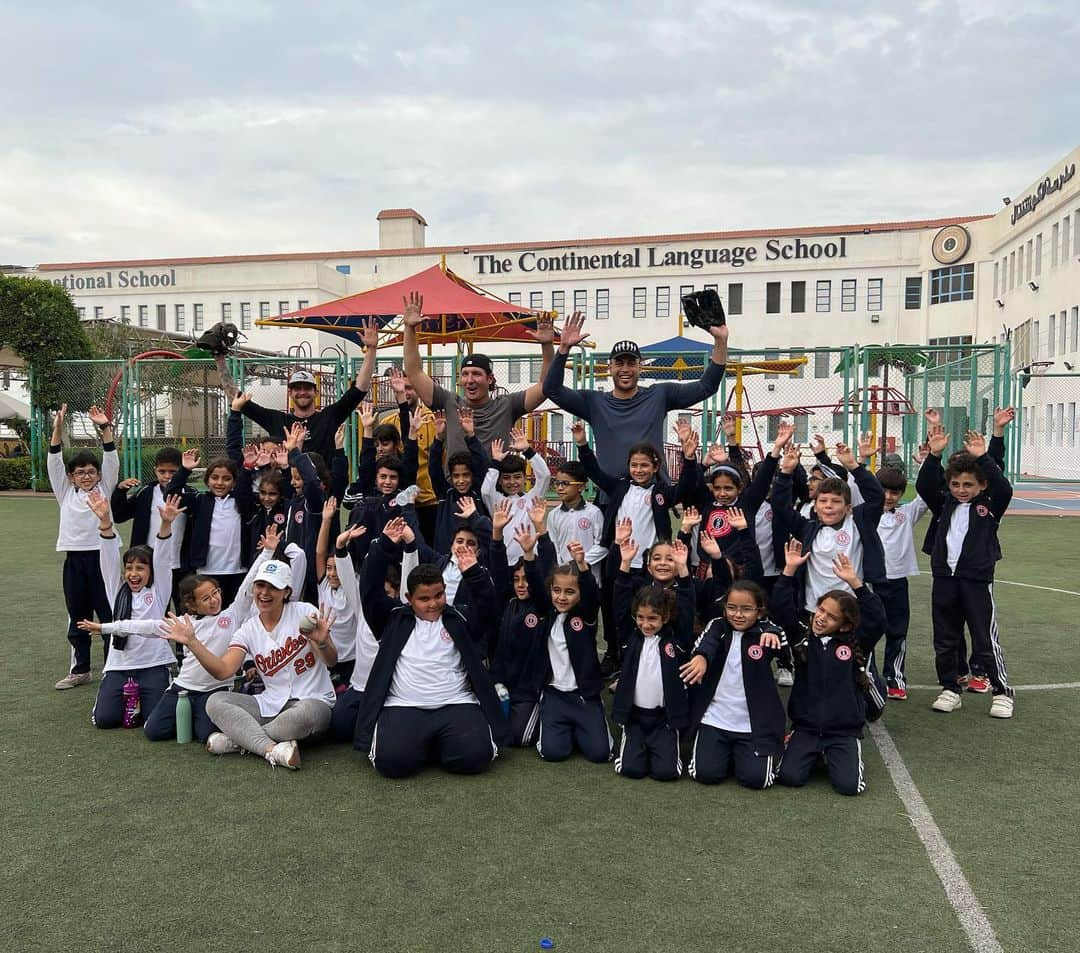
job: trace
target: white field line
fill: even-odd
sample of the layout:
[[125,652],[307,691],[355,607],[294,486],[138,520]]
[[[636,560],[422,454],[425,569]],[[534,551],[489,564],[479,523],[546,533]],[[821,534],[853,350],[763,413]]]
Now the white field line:
[[1007,580],[996,579],[995,583],[1010,585],[1038,590],[1055,592],[1069,595],[1080,596],[1080,591],[1049,587],[1042,586]]
[[925,850],[974,953],[1004,953],[987,916],[959,865],[957,860],[911,776],[886,728],[879,721],[868,726],[910,820]]
[[1043,502],[1042,501],[1030,499],[1022,497],[1014,497],[1014,501],[1020,502],[1031,505],[1041,506],[1054,509],[1062,510],[1066,509],[1065,507]]
[[[1070,689],[1080,688],[1080,682],[1070,682],[1066,683],[1055,683],[1020,685],[1015,685],[1011,687],[1016,691],[1044,691]],[[915,685],[909,684],[906,686],[908,690],[929,691],[941,691],[942,686],[938,685]]]

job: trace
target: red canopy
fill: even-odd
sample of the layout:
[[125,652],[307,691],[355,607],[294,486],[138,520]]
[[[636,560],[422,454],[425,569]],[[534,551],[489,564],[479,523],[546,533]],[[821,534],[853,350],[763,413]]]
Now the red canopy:
[[257,326],[304,328],[325,331],[360,344],[360,327],[365,318],[376,318],[383,336],[381,346],[391,346],[401,342],[400,316],[404,308],[403,300],[413,291],[423,296],[423,313],[428,319],[418,329],[418,342],[428,344],[440,343],[505,341],[528,342],[534,340],[525,332],[536,325],[536,318],[547,313],[504,301],[472,285],[442,266],[435,265],[419,273],[388,285],[282,315],[257,319]]

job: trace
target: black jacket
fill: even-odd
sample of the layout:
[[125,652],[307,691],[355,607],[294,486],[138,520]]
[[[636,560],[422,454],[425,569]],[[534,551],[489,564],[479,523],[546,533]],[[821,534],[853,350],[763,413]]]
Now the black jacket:
[[[924,536],[922,550],[926,555],[931,555],[936,537],[940,514],[931,508],[931,512]],[[999,469],[1004,471],[1005,465],[1005,442],[1003,437],[992,436],[988,442],[987,453],[992,460],[997,464]],[[945,501],[950,495],[947,487],[943,487],[941,493],[942,500]]]
[[302,448],[306,452],[311,451],[318,452],[328,464],[335,451],[335,434],[338,427],[347,420],[363,400],[367,392],[358,389],[352,383],[344,394],[334,403],[306,418],[298,418],[291,413],[265,408],[249,400],[240,412],[263,428],[273,440],[280,441],[284,435],[284,430],[298,421],[308,429],[308,436]]
[[[650,491],[651,506],[657,539],[667,541],[671,539],[671,524],[669,512],[677,503],[691,498],[692,490],[698,479],[698,465],[696,459],[684,460],[678,484],[671,484],[658,473]],[[590,479],[607,495],[601,543],[606,546],[612,546],[620,507],[632,483],[628,478],[612,476],[601,469],[592,449],[587,446],[578,446],[578,457]]]
[[885,614],[881,599],[864,585],[855,591],[861,615],[860,626],[853,632],[834,636],[826,644],[799,622],[793,577],[781,574],[774,588],[770,605],[771,614],[787,631],[795,663],[795,682],[789,699],[788,712],[794,728],[824,735],[845,735],[861,737],[864,723],[880,718],[885,706],[885,686],[873,664],[865,666],[867,685],[865,689],[856,681],[859,672],[853,646],[858,644],[865,659],[871,658],[871,652],[885,626]]
[[[133,520],[129,546],[148,544],[152,508],[156,483],[147,483],[141,485],[131,493],[118,487],[112,493],[110,502],[114,523],[118,524]],[[193,566],[190,562],[191,520],[185,521],[185,530],[180,549],[180,566],[185,569]],[[188,514],[194,511],[198,494],[195,490],[183,486],[179,491],[182,498],[181,505]],[[163,492],[167,495],[173,490],[167,486]]]
[[[783,749],[785,719],[783,707],[772,672],[771,661],[781,653],[786,643],[783,631],[768,621],[759,622],[741,634],[736,632],[723,617],[717,617],[710,622],[699,638],[693,652],[706,658],[708,666],[703,682],[692,690],[689,727],[692,733],[696,731],[715,695],[732,642],[737,635],[741,640],[741,656],[743,684],[751,726],[751,739],[757,756],[779,756]],[[774,632],[781,640],[781,650],[765,648],[758,643],[765,631]]]
[[[387,565],[387,555],[381,543],[371,546],[364,569],[362,597],[365,616],[380,646],[368,678],[355,732],[354,748],[366,752],[370,749],[375,726],[388,694],[399,657],[415,627],[416,617],[411,608],[387,596],[383,588]],[[445,607],[442,622],[460,655],[464,669],[497,744],[508,744],[510,740],[509,724],[503,713],[491,676],[483,663],[483,640],[476,635],[482,630],[473,624],[475,618],[494,614],[494,595],[489,575],[478,564],[465,573],[475,600],[468,616],[455,607]]]
[[941,458],[931,454],[924,462],[917,477],[916,489],[938,520],[931,552],[931,568],[934,577],[954,577],[979,582],[993,582],[996,561],[1002,559],[997,527],[1012,498],[1013,488],[989,453],[977,460],[987,479],[987,488],[972,500],[969,506],[969,523],[955,571],[948,566],[947,536],[953,515],[960,504],[947,492]]
[[[435,550],[448,553],[453,535],[460,521],[457,515],[458,502],[464,497],[450,483],[444,471],[444,443],[436,438],[430,446],[428,453],[428,468],[433,491],[439,499],[436,516],[434,540],[429,541]],[[479,513],[488,515],[480,489],[488,464],[488,460],[479,442],[474,436],[465,440],[471,459],[470,467],[473,473],[473,485],[468,494],[473,500]]]
[[[663,627],[659,635],[659,643],[665,714],[669,726],[677,730],[685,729],[689,718],[688,688],[679,676],[679,667],[689,660],[689,651],[693,642],[694,586],[689,576],[676,579],[676,617]],[[629,721],[633,707],[638,668],[645,637],[631,619],[631,609],[633,598],[639,588],[632,575],[619,570],[614,583],[613,606],[622,645],[622,663],[612,708],[612,720],[625,726]]]

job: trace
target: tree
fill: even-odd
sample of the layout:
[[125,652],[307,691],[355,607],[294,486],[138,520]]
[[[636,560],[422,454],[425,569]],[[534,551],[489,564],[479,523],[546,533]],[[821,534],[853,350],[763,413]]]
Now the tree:
[[63,376],[54,363],[59,360],[87,359],[93,356],[91,346],[71,299],[67,292],[49,282],[35,278],[0,276],[0,347],[8,346],[23,358],[32,374],[31,404],[36,407],[58,407],[62,402],[77,403],[69,393],[64,393]]

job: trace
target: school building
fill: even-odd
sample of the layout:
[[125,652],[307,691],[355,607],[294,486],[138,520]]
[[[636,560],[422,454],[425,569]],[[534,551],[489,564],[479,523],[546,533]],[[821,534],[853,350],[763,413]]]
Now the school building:
[[[1077,408],[1079,377],[1065,377],[1080,360],[1080,177],[1075,176],[1080,147],[1019,189],[1003,182],[1001,196],[986,197],[997,213],[930,220],[486,244],[427,246],[425,217],[413,208],[386,209],[377,214],[378,247],[364,250],[39,264],[31,273],[68,289],[82,316],[195,336],[219,320],[233,321],[257,350],[312,356],[356,349],[329,334],[256,327],[256,321],[402,279],[442,260],[457,274],[510,301],[559,312],[583,311],[599,351],[626,337],[645,345],[681,335],[703,342],[707,336],[679,322],[681,294],[714,287],[727,307],[735,346],[782,358],[826,347],[893,343],[955,346],[958,357],[968,344],[1012,342],[1011,373],[1026,383],[1020,422],[1024,472],[1050,477],[1080,478]],[[777,405],[798,405],[809,380],[833,377],[828,361],[809,357],[800,379],[780,379],[774,386]],[[537,348],[518,347],[522,359],[508,362],[505,384],[512,389],[533,379],[539,364]],[[514,346],[498,345],[498,353],[513,353]]]

